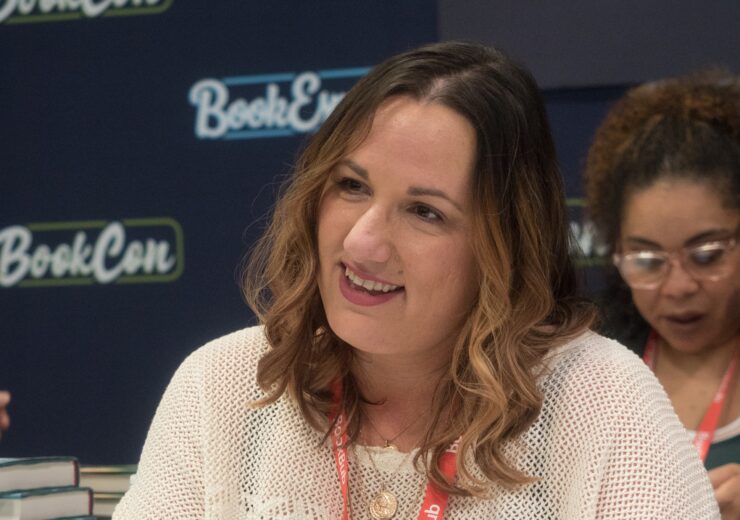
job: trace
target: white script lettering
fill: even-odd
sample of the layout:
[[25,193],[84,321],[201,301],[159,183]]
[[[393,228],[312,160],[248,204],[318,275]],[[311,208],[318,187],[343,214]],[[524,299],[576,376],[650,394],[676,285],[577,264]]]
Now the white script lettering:
[[0,24],[13,15],[27,17],[57,13],[79,12],[86,17],[91,18],[99,16],[111,8],[123,9],[128,7],[132,8],[153,6],[160,4],[162,0],[5,0],[0,9]]
[[280,86],[276,83],[267,83],[264,97],[256,97],[251,101],[240,98],[230,101],[229,89],[222,81],[215,79],[204,79],[199,81],[191,88],[188,96],[190,103],[196,107],[195,134],[201,139],[216,139],[224,137],[227,133],[245,130],[253,131],[264,130],[287,130],[298,133],[310,132],[317,129],[328,116],[344,96],[346,92],[332,92],[321,89],[321,78],[315,72],[305,72],[296,76],[291,83],[290,99],[280,96]]
[[133,240],[127,242],[125,228],[120,222],[110,222],[100,233],[93,245],[89,243],[86,231],[77,231],[71,244],[61,243],[53,247],[47,244],[41,243],[33,247],[33,233],[25,226],[10,226],[0,231],[0,287],[14,286],[29,276],[33,279],[56,279],[92,276],[95,281],[102,284],[110,283],[124,275],[146,275],[167,274],[177,265],[177,259],[171,252],[171,245],[168,241],[149,238],[143,241]]

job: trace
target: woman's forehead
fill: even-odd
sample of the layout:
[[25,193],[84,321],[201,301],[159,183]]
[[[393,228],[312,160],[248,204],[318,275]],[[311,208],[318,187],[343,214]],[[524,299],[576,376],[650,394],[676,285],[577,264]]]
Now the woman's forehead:
[[661,180],[646,188],[634,192],[627,197],[622,215],[622,238],[638,237],[655,241],[662,244],[670,242],[672,246],[678,246],[698,235],[714,232],[733,231],[740,223],[740,209],[725,207],[723,195],[718,190],[704,183],[685,180]]

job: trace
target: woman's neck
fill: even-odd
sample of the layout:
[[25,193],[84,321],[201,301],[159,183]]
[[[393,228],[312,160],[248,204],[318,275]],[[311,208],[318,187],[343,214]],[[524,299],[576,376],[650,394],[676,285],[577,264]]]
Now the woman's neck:
[[401,403],[410,401],[415,402],[426,402],[431,401],[438,382],[447,369],[447,363],[424,363],[413,359],[400,356],[370,355],[361,354],[356,357],[352,372],[365,398],[371,402]]
[[417,446],[427,429],[432,415],[432,403],[440,380],[449,366],[449,359],[420,358],[412,355],[381,355],[357,353],[352,371],[360,391],[365,401],[361,407],[360,442],[364,444],[382,446],[389,442],[402,451],[408,451]]
[[[674,349],[662,339],[659,344],[660,348],[656,364],[656,375],[664,387],[681,421],[687,429],[695,430],[699,425],[716,393],[732,359],[740,345],[740,337],[737,336],[717,346],[697,353],[686,353]],[[719,426],[727,424],[740,416],[740,376],[738,367],[729,388],[720,421]]]
[[705,381],[720,380],[723,376],[735,352],[740,346],[740,334],[716,346],[711,347],[698,352],[683,352],[675,349],[662,338],[659,342],[660,351],[655,372],[664,372],[690,379],[697,378]]

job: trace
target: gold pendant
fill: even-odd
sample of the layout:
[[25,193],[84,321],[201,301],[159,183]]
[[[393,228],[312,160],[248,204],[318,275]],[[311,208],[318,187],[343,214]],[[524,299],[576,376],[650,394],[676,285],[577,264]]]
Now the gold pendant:
[[389,520],[394,516],[397,510],[398,503],[396,497],[390,492],[383,488],[375,497],[371,499],[368,505],[369,507],[370,516],[375,520]]
[[384,449],[389,450],[398,451],[398,448],[388,440],[385,440],[385,444],[383,447]]

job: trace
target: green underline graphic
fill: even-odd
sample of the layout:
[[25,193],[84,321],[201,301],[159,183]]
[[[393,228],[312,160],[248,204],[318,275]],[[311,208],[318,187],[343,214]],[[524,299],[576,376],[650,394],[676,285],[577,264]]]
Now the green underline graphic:
[[94,20],[92,19],[101,18],[161,14],[170,8],[174,0],[165,0],[162,5],[138,7],[134,6],[128,7],[113,7],[98,16],[90,17],[79,11],[74,12],[19,15],[13,15],[3,22],[0,22],[0,25],[5,24],[9,25],[52,22],[61,22],[85,19]]
[[123,274],[108,283],[100,283],[91,275],[56,278],[51,277],[23,279],[13,286],[24,288],[59,287],[101,285],[132,284],[167,283],[177,280],[184,271],[185,264],[184,233],[181,225],[175,219],[168,217],[153,217],[149,218],[127,218],[119,220],[89,220],[54,222],[35,222],[24,225],[28,230],[34,232],[50,232],[69,231],[102,230],[112,223],[118,222],[125,228],[170,228],[174,235],[175,266],[173,272],[162,274]]

